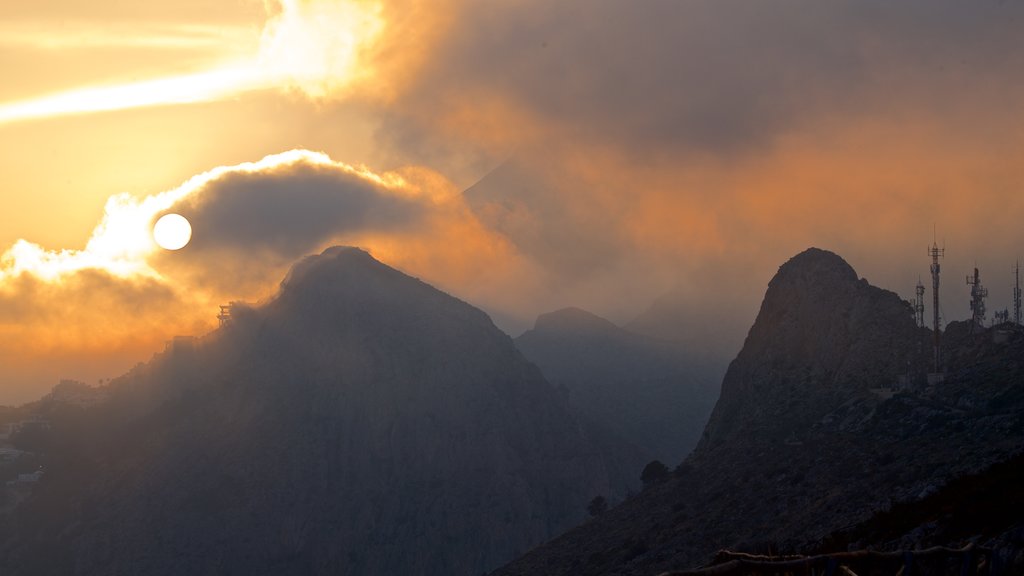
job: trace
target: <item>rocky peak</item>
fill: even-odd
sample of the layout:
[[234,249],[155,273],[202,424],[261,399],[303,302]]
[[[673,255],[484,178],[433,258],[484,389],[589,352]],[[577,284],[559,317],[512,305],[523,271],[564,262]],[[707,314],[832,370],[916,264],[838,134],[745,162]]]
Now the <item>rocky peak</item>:
[[867,284],[843,259],[833,253],[812,247],[784,263],[770,283],[759,313],[737,358],[731,363],[723,382],[722,395],[708,424],[701,447],[709,448],[733,437],[776,439],[795,436],[837,405],[870,388],[890,385],[907,370],[907,362],[920,362],[916,345],[917,329],[906,303],[897,294]]

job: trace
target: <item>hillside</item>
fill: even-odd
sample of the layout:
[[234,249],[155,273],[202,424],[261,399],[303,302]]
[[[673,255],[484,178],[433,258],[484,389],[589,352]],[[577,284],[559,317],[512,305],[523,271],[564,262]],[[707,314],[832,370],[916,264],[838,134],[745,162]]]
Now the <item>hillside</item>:
[[1018,329],[982,330],[972,334],[962,322],[948,325],[944,340],[945,380],[930,387],[925,378],[930,356],[930,333],[915,326],[908,305],[893,293],[868,285],[840,256],[812,248],[787,261],[771,281],[759,313],[740,352],[727,371],[719,399],[697,449],[669,479],[502,568],[495,574],[649,574],[704,565],[721,548],[761,553],[778,549],[805,550],[824,540],[831,532],[862,522],[896,502],[909,502],[928,496],[953,479],[982,470],[1019,452],[1024,442],[1024,334]]

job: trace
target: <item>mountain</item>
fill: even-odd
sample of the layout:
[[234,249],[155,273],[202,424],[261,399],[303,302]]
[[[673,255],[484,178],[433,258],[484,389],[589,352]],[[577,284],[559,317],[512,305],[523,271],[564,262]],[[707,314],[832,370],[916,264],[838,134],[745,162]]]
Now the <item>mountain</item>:
[[[509,241],[522,253],[557,275],[567,274],[581,277],[603,269],[614,259],[628,256],[623,245],[606,232],[618,217],[566,200],[589,188],[587,183],[572,175],[551,161],[551,157],[542,150],[520,152],[497,167],[464,191],[463,198],[476,217]],[[581,214],[586,214],[586,225],[580,225]]]
[[[692,296],[676,288],[660,296],[645,310],[623,326],[631,332],[674,343],[706,366],[705,371],[714,375],[716,381],[720,382],[730,361],[741,347],[744,335],[749,325],[749,316],[736,304],[708,306],[693,300]],[[724,293],[724,301],[731,302],[735,299]]]
[[931,369],[931,332],[915,326],[909,305],[893,293],[867,284],[839,255],[811,248],[784,263],[770,283],[759,312],[741,350],[726,372],[720,396],[697,449],[669,478],[499,570],[495,574],[652,574],[704,565],[719,548],[751,552],[813,549],[836,531],[868,520],[874,513],[933,494],[948,483],[1014,457],[1024,445],[1024,331],[1009,325],[972,333],[966,323],[950,323],[943,336],[944,379],[926,376]]
[[515,339],[516,345],[530,361],[538,365],[551,383],[565,390],[571,407],[592,421],[601,423],[623,438],[642,448],[648,456],[674,465],[682,460],[696,445],[717,396],[717,383],[699,359],[688,357],[674,344],[629,332],[604,319],[578,308],[566,308],[537,317],[535,327]]
[[615,493],[599,448],[572,416],[564,400],[482,311],[386,266],[356,248],[331,248],[294,266],[273,302],[258,308],[235,306],[228,324],[208,337],[179,344],[111,384],[106,402],[97,408],[40,410],[52,422],[51,455],[37,487],[1,528],[0,571],[5,574],[481,574],[581,520],[592,497]]

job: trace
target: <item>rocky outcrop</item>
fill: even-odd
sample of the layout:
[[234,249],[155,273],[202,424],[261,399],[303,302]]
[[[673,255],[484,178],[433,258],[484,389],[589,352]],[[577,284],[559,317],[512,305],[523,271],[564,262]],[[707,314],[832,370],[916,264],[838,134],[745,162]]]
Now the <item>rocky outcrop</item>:
[[721,397],[707,426],[700,449],[711,450],[724,445],[736,446],[751,438],[774,442],[797,439],[807,434],[820,419],[846,401],[873,388],[894,386],[899,376],[922,366],[919,333],[907,304],[897,294],[871,286],[835,253],[811,248],[785,263],[770,283],[758,315],[737,358],[730,365],[723,380]]
[[[333,248],[294,266],[275,300],[261,308],[235,308],[230,324],[187,350],[165,354],[113,384],[110,403],[76,428],[89,438],[54,460],[31,500],[20,507],[16,535],[0,555],[2,573],[133,574],[479,574],[580,521],[594,495],[610,493],[608,472],[596,446],[572,417],[564,401],[483,312],[380,263],[356,248]],[[74,437],[71,423],[54,422],[54,434]]]
[[534,327],[514,340],[527,358],[539,366],[549,381],[566,392],[571,407],[589,419],[607,427],[621,437],[643,449],[647,458],[635,468],[633,478],[638,479],[640,467],[654,458],[673,465],[679,463],[696,445],[717,396],[717,384],[699,360],[687,355],[673,344],[627,331],[602,318],[577,308],[567,308],[539,316]]

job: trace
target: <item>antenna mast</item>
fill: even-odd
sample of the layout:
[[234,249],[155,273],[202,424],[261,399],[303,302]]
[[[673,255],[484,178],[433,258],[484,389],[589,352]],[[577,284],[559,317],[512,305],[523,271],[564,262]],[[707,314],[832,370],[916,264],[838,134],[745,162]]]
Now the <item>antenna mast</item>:
[[966,283],[971,286],[971,298],[970,307],[973,313],[972,322],[972,331],[978,327],[984,327],[984,323],[986,316],[986,312],[984,299],[988,296],[988,290],[984,288],[980,281],[979,270],[975,266],[973,277],[967,276]]
[[1014,269],[1015,275],[1015,286],[1013,292],[1014,320],[1015,324],[1020,325],[1021,323],[1021,298],[1020,275],[1020,264],[1018,259]]
[[933,289],[933,319],[934,341],[934,350],[935,372],[938,373],[940,364],[940,322],[939,301],[940,269],[939,258],[944,256],[944,248],[939,248],[936,241],[933,240],[933,245],[927,250],[932,259],[931,270]]
[[916,321],[918,327],[925,327],[924,312],[924,303],[925,287],[919,277],[916,287],[916,296],[914,304],[914,309]]

